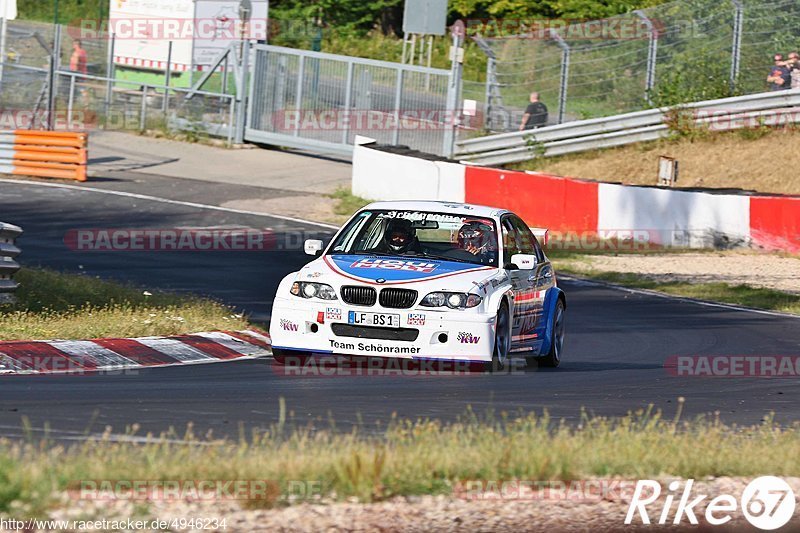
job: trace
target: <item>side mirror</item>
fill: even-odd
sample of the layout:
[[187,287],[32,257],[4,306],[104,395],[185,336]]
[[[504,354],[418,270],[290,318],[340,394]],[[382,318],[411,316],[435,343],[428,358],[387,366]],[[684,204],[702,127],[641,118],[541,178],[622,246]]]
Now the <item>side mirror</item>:
[[324,248],[324,244],[322,240],[309,239],[305,241],[304,246],[304,250],[307,255],[316,256],[320,255],[320,254]]
[[511,263],[516,266],[521,270],[530,270],[534,269],[537,263],[537,259],[535,255],[525,254],[516,254],[511,256]]

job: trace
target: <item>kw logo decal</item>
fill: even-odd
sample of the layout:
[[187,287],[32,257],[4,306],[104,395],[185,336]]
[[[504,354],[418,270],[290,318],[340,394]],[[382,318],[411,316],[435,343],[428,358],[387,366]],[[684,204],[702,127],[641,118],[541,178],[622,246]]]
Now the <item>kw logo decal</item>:
[[480,337],[466,332],[460,332],[457,336],[458,341],[463,344],[476,344],[480,342]]
[[285,319],[281,319],[280,322],[280,327],[285,330],[290,331],[296,332],[299,328],[298,324],[296,324],[292,322]]

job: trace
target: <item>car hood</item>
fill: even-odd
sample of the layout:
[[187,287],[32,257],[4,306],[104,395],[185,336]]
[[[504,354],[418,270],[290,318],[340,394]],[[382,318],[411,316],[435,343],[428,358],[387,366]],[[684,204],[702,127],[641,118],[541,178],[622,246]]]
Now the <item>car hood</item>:
[[403,256],[374,256],[335,254],[325,256],[310,263],[300,271],[298,279],[340,285],[348,280],[374,285],[400,285],[433,282],[438,286],[467,291],[474,286],[476,281],[483,280],[497,272],[495,267],[459,262]]

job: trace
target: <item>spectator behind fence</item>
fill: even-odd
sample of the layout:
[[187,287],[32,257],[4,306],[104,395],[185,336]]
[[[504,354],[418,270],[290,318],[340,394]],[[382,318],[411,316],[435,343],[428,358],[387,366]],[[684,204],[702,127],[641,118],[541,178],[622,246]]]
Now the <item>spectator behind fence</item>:
[[789,69],[781,54],[776,54],[774,57],[774,64],[767,79],[768,84],[771,91],[783,90],[791,88],[791,74]]
[[530,95],[530,103],[526,108],[521,121],[519,128],[520,131],[537,128],[547,124],[548,114],[548,110],[545,104],[539,100],[539,94],[533,91]]
[[87,62],[87,52],[82,48],[82,44],[80,40],[75,40],[73,43],[73,52],[70,59],[70,70],[76,72],[86,75],[88,73]]
[[790,85],[792,89],[796,89],[800,88],[800,55],[796,52],[791,52],[788,57],[787,67],[790,69],[791,85]]

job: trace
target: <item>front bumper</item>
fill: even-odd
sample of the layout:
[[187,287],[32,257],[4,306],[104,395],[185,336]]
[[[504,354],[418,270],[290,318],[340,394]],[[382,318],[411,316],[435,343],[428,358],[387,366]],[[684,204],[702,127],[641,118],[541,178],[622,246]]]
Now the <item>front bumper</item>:
[[[331,303],[313,300],[279,298],[274,301],[270,330],[273,348],[321,354],[333,354],[412,359],[434,359],[468,361],[491,361],[494,343],[495,316],[457,310],[385,309],[376,306],[368,308],[347,305],[339,300]],[[415,341],[384,340],[336,335],[331,326],[335,324],[348,324],[348,311],[400,314],[400,328],[418,330],[418,335]]]

